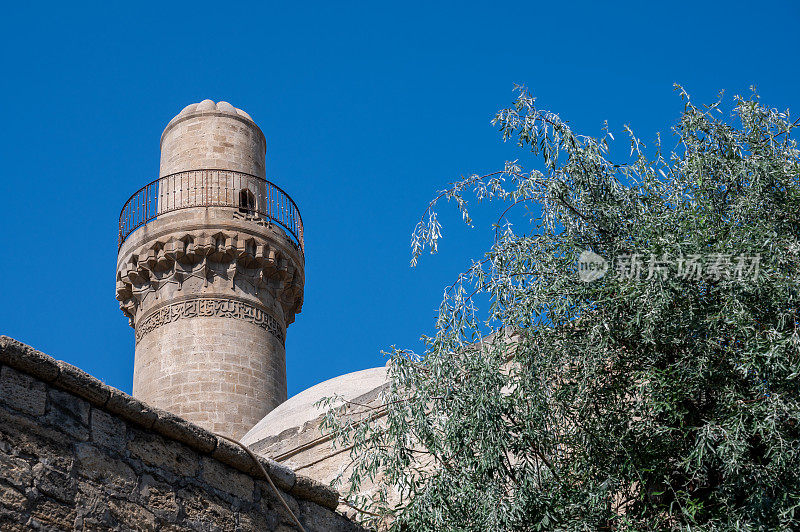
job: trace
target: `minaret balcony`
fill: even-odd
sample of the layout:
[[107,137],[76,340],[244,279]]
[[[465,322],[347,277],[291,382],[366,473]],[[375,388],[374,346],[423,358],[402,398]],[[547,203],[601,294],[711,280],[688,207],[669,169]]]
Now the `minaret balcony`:
[[239,216],[256,220],[268,220],[281,226],[300,251],[304,255],[303,225],[299,210],[288,194],[275,184],[261,177],[237,171],[214,169],[202,169],[178,172],[159,178],[147,184],[134,193],[125,204],[120,213],[118,243],[120,248],[132,232],[165,214],[184,209],[213,207],[230,209]]

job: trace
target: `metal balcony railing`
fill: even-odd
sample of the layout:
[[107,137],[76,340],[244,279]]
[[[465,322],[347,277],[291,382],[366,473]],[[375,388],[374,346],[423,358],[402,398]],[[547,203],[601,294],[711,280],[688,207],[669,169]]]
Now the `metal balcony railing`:
[[260,177],[236,171],[208,169],[179,172],[165,176],[148,183],[132,195],[121,210],[119,221],[119,247],[134,230],[163,214],[182,209],[198,207],[223,207],[235,209],[245,214],[268,218],[283,227],[304,254],[303,226],[299,211],[293,200],[278,186]]

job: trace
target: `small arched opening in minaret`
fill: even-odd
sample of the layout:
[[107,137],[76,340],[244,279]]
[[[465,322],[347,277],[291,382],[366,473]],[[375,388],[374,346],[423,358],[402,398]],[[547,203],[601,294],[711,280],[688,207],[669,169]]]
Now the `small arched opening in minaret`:
[[248,189],[242,189],[239,193],[239,211],[243,213],[250,214],[254,214],[255,210],[255,197],[253,193]]

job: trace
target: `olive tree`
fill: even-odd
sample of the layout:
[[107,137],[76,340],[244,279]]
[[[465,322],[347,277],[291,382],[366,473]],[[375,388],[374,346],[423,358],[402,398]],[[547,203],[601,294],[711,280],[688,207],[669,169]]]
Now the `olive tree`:
[[[473,202],[499,210],[493,243],[445,292],[433,337],[426,337],[424,354],[393,347],[381,406],[356,405],[328,411],[324,425],[339,446],[350,446],[351,467],[340,480],[345,499],[364,523],[377,528],[397,530],[796,529],[800,526],[800,338],[798,334],[800,263],[800,158],[789,113],[763,106],[755,93],[727,104],[722,96],[712,105],[696,106],[682,88],[675,86],[684,106],[665,149],[660,137],[647,147],[626,127],[625,140],[616,141],[606,126],[599,137],[578,134],[558,115],[539,108],[534,97],[521,86],[512,107],[499,111],[493,121],[505,141],[513,141],[528,154],[490,175],[474,175],[452,184],[430,203],[412,236],[412,265],[442,238],[436,210],[444,199],[454,204],[468,224]],[[520,204],[536,204],[539,215],[526,225],[507,221]],[[362,486],[377,479],[380,489],[365,495]]]

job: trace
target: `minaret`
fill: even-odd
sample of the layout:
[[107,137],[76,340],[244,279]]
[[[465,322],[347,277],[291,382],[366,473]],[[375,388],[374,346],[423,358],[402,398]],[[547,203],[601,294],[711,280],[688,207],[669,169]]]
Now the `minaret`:
[[304,273],[303,225],[296,205],[283,190],[265,179],[265,136],[248,114],[226,102],[206,100],[183,109],[167,126],[161,137],[160,177],[137,191],[123,207],[120,217],[116,296],[135,333],[133,396],[214,431],[237,439],[286,398],[285,332],[303,303]]

